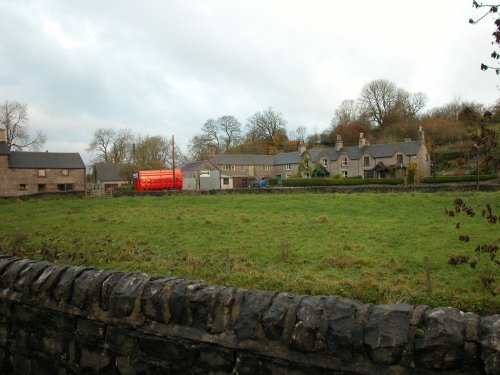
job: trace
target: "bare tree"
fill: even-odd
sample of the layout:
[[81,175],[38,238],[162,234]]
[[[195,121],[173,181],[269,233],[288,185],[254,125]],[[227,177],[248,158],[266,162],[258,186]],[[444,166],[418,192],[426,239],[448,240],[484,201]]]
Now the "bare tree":
[[[137,169],[147,169],[145,170],[157,169],[172,168],[173,164],[172,155],[172,144],[170,140],[161,136],[147,136],[143,138],[141,137],[137,140],[137,145],[135,151],[135,162]],[[187,158],[182,153],[180,149],[176,145],[175,150],[176,167],[184,163],[187,162]]]
[[111,157],[110,153],[113,145],[113,141],[116,135],[115,129],[110,128],[98,128],[94,133],[92,141],[87,149],[87,151],[95,155],[95,162],[104,162],[106,163],[111,162]]
[[97,128],[94,133],[92,141],[87,149],[87,151],[95,155],[95,162],[116,163],[121,164],[130,162],[132,157],[132,147],[134,136],[130,129]]
[[27,112],[27,105],[16,101],[4,101],[0,106],[0,124],[4,127],[6,134],[6,142],[9,150],[24,150],[26,149],[34,151],[38,150],[42,147],[46,140],[46,137],[41,130],[37,130],[37,133],[35,137],[30,139],[27,129],[27,123],[28,119]]
[[109,152],[110,161],[114,163],[122,164],[130,162],[132,158],[132,146],[134,137],[130,129],[121,129],[115,131],[115,134],[111,142],[111,148]]
[[305,140],[307,137],[307,128],[304,126],[298,126],[295,130],[295,132],[297,140],[305,141]]
[[219,130],[222,134],[221,141],[222,139],[224,149],[220,151],[224,151],[231,147],[237,146],[241,141],[241,136],[242,134],[241,125],[235,117],[228,115],[217,118],[216,124]]
[[370,82],[363,87],[358,101],[361,111],[360,115],[365,117],[374,125],[383,128],[390,124],[400,120],[416,118],[420,112],[425,106],[427,99],[425,93],[410,93],[403,89],[399,88],[392,82],[387,80],[379,79]]
[[416,118],[422,110],[426,105],[427,99],[427,95],[421,92],[413,93],[409,93],[404,91],[399,95],[401,95],[403,107],[403,111],[406,118]]
[[396,86],[393,82],[387,80],[379,79],[370,82],[363,87],[359,98],[359,102],[363,112],[365,113],[369,120],[377,126],[381,128],[387,125],[395,117],[401,97],[401,94]]
[[335,111],[335,115],[330,124],[334,127],[338,126],[347,125],[358,121],[360,116],[360,110],[358,104],[355,100],[350,99],[346,99],[341,102],[339,106]]
[[189,141],[188,148],[189,154],[189,158],[194,161],[199,160],[205,160],[209,158],[211,154],[210,140],[203,135],[196,135]]
[[201,129],[203,136],[209,143],[209,147],[215,147],[219,152],[222,148],[222,144],[220,131],[216,120],[212,119],[208,119],[203,125]]
[[167,164],[170,158],[171,150],[171,144],[165,137],[157,136],[147,136],[138,140],[135,152],[135,161],[138,169],[163,169],[167,167]]
[[281,113],[276,111],[275,111],[271,107],[261,112],[257,112],[248,119],[246,127],[250,139],[254,141],[257,140],[265,140],[269,145],[276,146],[279,142],[281,137],[287,134],[286,121]]

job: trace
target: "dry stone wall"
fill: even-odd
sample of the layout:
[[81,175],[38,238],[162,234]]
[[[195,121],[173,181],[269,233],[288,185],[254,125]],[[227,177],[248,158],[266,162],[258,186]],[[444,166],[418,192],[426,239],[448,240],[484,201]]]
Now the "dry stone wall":
[[0,362],[2,373],[25,374],[71,374],[94,373],[127,374],[405,374],[500,374],[500,315],[482,317],[450,308],[430,308],[426,306],[394,305],[375,305],[333,296],[304,296],[210,285],[174,277],[154,278],[142,273],[126,273],[32,261],[4,255],[0,257]]

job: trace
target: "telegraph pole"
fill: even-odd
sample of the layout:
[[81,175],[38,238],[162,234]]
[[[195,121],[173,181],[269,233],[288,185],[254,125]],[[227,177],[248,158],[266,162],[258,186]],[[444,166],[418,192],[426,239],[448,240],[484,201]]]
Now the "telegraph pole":
[[172,135],[172,157],[173,163],[172,161],[173,173],[173,188],[176,189],[176,174],[175,157],[175,146],[174,135]]

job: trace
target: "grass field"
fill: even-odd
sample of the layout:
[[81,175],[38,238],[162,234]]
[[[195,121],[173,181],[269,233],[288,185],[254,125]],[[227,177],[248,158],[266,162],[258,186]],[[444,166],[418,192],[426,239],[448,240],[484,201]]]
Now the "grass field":
[[[485,256],[474,270],[467,265],[451,266],[446,263],[451,255],[472,255],[477,244],[497,238],[499,225],[487,225],[482,217],[447,217],[444,212],[458,195],[478,208],[483,202],[493,202],[494,212],[499,212],[500,192],[490,193],[404,193],[212,195],[182,195],[162,197],[127,197],[112,199],[35,199],[27,201],[0,200],[0,248],[2,252],[31,258],[110,269],[145,272],[151,275],[174,275],[217,284],[291,292],[295,294],[332,294],[361,300],[365,302],[425,304],[433,306],[451,306],[480,313],[498,313],[500,309],[498,281],[496,285],[497,298],[485,290],[479,277],[482,272],[491,272],[492,264]],[[423,258],[430,257],[432,291],[427,291]],[[469,244],[458,241],[459,234],[470,234]],[[455,229],[456,221],[461,221],[461,230]]]

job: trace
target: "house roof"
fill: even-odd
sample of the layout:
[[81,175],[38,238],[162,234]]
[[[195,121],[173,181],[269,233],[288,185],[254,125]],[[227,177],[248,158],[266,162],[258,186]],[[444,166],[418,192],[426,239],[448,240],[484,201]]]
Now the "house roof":
[[10,151],[9,156],[9,168],[43,168],[66,169],[85,169],[85,164],[78,153],[64,153],[42,152],[32,152]]
[[219,165],[223,164],[238,165],[274,165],[274,155],[264,155],[242,154],[218,154],[210,160]]
[[0,141],[0,155],[8,155],[10,152],[6,142],[4,141]]
[[207,160],[203,160],[201,161],[197,161],[184,164],[181,168],[183,172],[192,172],[204,170],[218,170],[219,168],[211,162]]
[[421,145],[421,141],[411,141],[409,142],[402,142],[387,144],[379,144],[367,146],[365,147],[369,150],[368,153],[375,158],[389,157],[400,151],[410,156],[416,155]]
[[295,151],[293,152],[289,152],[276,154],[274,158],[274,165],[275,165],[298,164],[301,160],[302,156],[299,152]]
[[[367,145],[360,149],[359,146],[350,146],[344,147],[337,151],[333,148],[328,148],[306,151],[313,163],[317,163],[321,158],[325,156],[330,160],[335,161],[345,155],[351,160],[358,160],[364,155],[369,155],[375,158],[379,158],[390,157],[399,152],[401,152],[409,156],[416,156],[421,145],[421,141],[411,141],[409,142],[402,142],[387,144],[381,144]],[[275,165],[298,164],[302,160],[303,155],[296,151],[269,155],[237,154],[219,154],[210,160],[218,165],[224,164],[235,165]]]
[[114,163],[96,163],[95,168],[96,174],[98,179],[102,181],[122,181],[126,180],[121,172],[122,165]]

